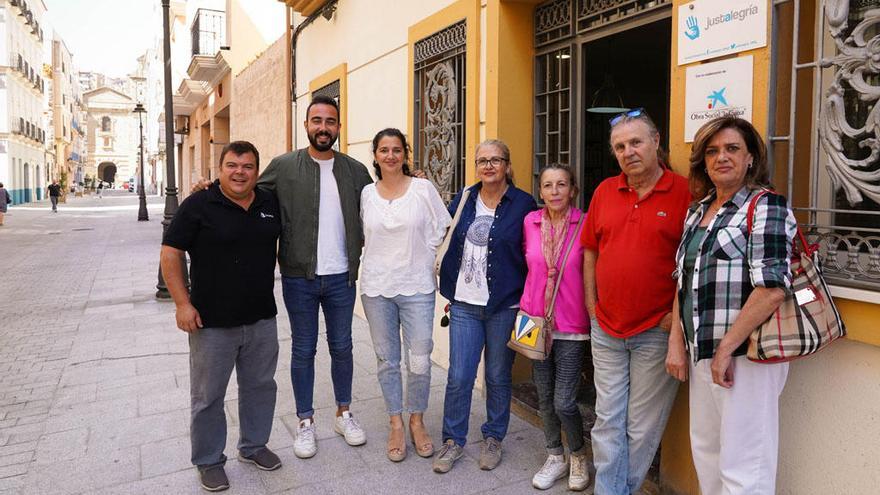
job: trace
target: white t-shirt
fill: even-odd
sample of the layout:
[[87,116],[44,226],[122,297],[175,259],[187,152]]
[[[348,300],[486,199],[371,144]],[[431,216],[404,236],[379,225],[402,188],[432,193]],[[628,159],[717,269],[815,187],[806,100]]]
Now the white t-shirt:
[[365,186],[361,194],[361,214],[365,238],[365,245],[361,264],[360,289],[362,294],[372,297],[378,296],[389,297],[400,295],[429,294],[437,290],[433,271],[436,249],[441,244],[447,228],[452,220],[434,185],[426,179],[413,178],[404,195],[390,201],[379,196],[375,183]]
[[475,219],[468,229],[463,247],[462,258],[455,291],[455,300],[475,305],[485,306],[489,299],[489,294],[486,269],[487,270],[488,240],[496,210],[488,208],[477,194]]
[[317,256],[316,275],[330,275],[344,273],[349,270],[346,247],[345,229],[341,203],[337,184],[333,172],[334,159],[324,160],[312,159],[320,166],[320,187]]

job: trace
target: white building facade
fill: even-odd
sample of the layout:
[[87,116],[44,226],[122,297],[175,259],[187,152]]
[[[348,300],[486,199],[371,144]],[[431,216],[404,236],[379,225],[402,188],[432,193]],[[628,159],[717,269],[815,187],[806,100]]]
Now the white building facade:
[[46,7],[41,0],[5,0],[0,3],[0,181],[10,193],[15,204],[41,199],[45,193],[48,177],[45,148],[46,136],[44,117],[44,104],[47,88],[43,68],[43,46],[44,32],[41,26]]
[[133,113],[136,103],[135,98],[110,88],[102,87],[85,93],[83,97],[87,112],[87,169],[95,171],[98,179],[112,183],[117,187],[134,179],[137,171],[139,141],[138,137],[139,127],[137,114]]

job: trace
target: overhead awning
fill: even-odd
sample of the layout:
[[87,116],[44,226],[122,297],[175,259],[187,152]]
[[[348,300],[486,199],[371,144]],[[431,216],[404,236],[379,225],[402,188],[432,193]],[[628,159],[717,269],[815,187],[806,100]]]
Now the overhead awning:
[[312,15],[317,10],[327,1],[325,0],[279,0],[298,13],[305,17]]

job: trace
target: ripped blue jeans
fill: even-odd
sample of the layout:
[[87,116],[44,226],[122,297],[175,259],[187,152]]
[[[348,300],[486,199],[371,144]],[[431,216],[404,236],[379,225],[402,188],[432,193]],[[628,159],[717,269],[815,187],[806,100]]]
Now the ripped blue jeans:
[[[389,416],[404,413],[423,413],[427,408],[430,389],[432,340],[435,293],[417,294],[409,296],[400,295],[392,297],[362,295],[362,301],[377,359],[377,373]],[[401,368],[401,358],[402,354],[407,371],[405,409],[403,399],[404,395]],[[403,355],[401,351],[401,342],[403,346]]]

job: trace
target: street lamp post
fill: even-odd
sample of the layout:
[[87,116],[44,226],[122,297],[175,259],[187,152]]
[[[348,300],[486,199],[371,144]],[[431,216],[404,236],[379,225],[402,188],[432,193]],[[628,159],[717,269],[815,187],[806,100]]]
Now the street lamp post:
[[139,202],[138,221],[149,221],[145,194],[144,181],[144,154],[143,131],[142,119],[143,115],[146,111],[141,103],[138,102],[133,112],[138,114],[139,122],[139,135],[140,139],[139,152],[139,179],[138,188]]
[[[172,94],[169,11],[170,7],[170,0],[162,0],[163,30],[164,87],[165,126],[166,166],[166,189],[164,214],[162,223],[164,235],[178,207],[178,191],[176,185],[176,176],[174,162],[174,142],[173,122],[174,116]],[[164,280],[160,265],[158,273],[158,280],[156,297],[160,299],[169,299],[170,295]],[[186,263],[183,263],[184,275],[184,281],[188,280],[186,269]]]

